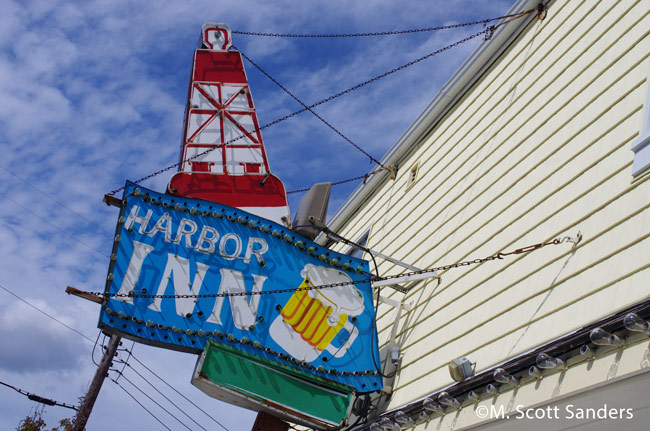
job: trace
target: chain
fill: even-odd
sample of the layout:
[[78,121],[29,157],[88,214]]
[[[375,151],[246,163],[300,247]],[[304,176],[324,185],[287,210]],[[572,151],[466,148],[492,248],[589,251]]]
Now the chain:
[[428,32],[466,27],[481,24],[485,24],[507,18],[517,17],[537,11],[537,9],[531,9],[517,14],[506,15],[494,18],[473,21],[464,23],[440,26],[424,28],[392,31],[357,33],[329,34],[302,34],[280,33],[249,32],[247,31],[232,31],[233,34],[252,36],[277,37],[284,38],[336,38],[359,37],[386,36],[391,35],[410,34],[424,32]]
[[[262,126],[256,128],[249,133],[232,139],[225,143],[216,146],[182,161],[174,164],[134,181],[137,184],[177,167],[182,163],[191,161],[208,154],[216,149],[242,139],[252,133],[255,133],[282,122],[311,109],[321,105],[366,86],[390,75],[448,50],[471,40],[481,35],[485,35],[485,39],[489,39],[496,29],[507,22],[503,22],[485,29],[479,32],[425,55],[421,57],[361,83],[319,101],[311,105],[306,106],[299,110],[284,116]],[[107,196],[113,196],[120,191],[125,190],[125,185],[108,193]],[[537,9],[533,9],[518,14],[512,15],[513,19],[535,11]]]
[[77,407],[46,398],[28,392],[3,382],[0,382],[0,384],[10,388],[23,395],[27,396],[31,400],[43,404],[51,406],[58,406],[67,408],[77,410]]
[[274,289],[261,291],[217,293],[207,294],[194,294],[172,295],[163,294],[159,295],[155,294],[139,294],[129,293],[125,294],[117,293],[91,292],[83,292],[86,293],[107,298],[116,297],[157,298],[200,298],[233,297],[255,295],[291,293],[301,291],[305,291],[330,288],[374,282],[394,279],[416,275],[421,275],[479,264],[495,260],[500,260],[507,256],[529,253],[549,245],[558,245],[567,241],[576,244],[582,239],[580,232],[577,237],[570,237],[558,238],[548,241],[524,247],[508,252],[499,252],[493,255],[489,256],[426,269],[381,277],[372,277],[365,279],[319,285],[306,286],[295,288]]
[[[382,168],[363,175],[352,178],[331,183],[331,186],[339,185],[362,179],[364,179],[364,183],[369,177],[385,170],[388,168]],[[306,192],[310,190],[310,188],[301,189],[289,191],[288,190],[287,194],[292,194]]]
[[[240,54],[256,68],[287,94],[306,109],[318,119],[337,134],[354,147],[366,156],[373,162],[384,168],[385,166],[364,150],[318,114],[310,108],[301,100],[281,84],[247,56],[239,49]],[[233,50],[238,50],[234,45]]]

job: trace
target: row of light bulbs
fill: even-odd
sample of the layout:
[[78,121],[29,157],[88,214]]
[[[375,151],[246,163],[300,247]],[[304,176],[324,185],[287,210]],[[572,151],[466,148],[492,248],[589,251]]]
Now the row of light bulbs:
[[[462,406],[462,402],[445,391],[436,394],[423,399],[420,412],[415,415],[410,415],[401,410],[396,412],[391,416],[383,417],[370,424],[370,431],[396,431],[411,427],[418,423],[424,422],[435,416],[445,415],[447,408],[458,411]],[[565,369],[566,365],[563,360],[545,353],[539,353],[536,358],[536,364],[528,369],[528,376],[535,378],[543,378],[543,370]],[[598,346],[621,347],[625,342],[619,337],[600,328],[591,329],[589,336],[591,343]],[[650,322],[644,320],[634,313],[628,313],[623,320],[624,327],[629,331],[650,334]],[[500,385],[507,386],[515,386],[520,383],[520,379],[510,374],[503,368],[496,368],[492,374],[494,381]],[[595,356],[595,350],[587,344],[580,347],[579,354],[589,360]],[[485,394],[491,397],[499,393],[499,386],[490,383],[485,388]],[[480,398],[479,392],[472,390],[466,393],[466,400],[472,403],[477,402]]]

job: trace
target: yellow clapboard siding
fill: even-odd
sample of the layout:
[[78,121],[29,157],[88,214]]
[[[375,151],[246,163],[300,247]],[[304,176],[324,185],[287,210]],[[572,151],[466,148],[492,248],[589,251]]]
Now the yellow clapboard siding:
[[[357,209],[338,231],[353,240],[372,225],[368,246],[422,268],[472,259],[582,231],[585,239],[573,250],[570,244],[555,245],[529,254],[442,273],[442,283],[422,282],[406,295],[385,288],[381,295],[416,301],[412,311],[403,313],[397,336],[402,346],[403,360],[389,408],[396,407],[451,383],[446,367],[450,360],[467,354],[482,369],[649,296],[647,252],[650,246],[650,174],[632,181],[631,168],[633,154],[628,147],[642,129],[650,65],[650,6],[647,1],[551,1],[547,19],[533,22],[401,162],[396,181],[385,180]],[[394,309],[380,305],[378,320],[380,346],[388,342],[394,318]],[[400,267],[378,259],[381,276],[407,271]],[[417,182],[405,188],[411,165],[420,164]]]

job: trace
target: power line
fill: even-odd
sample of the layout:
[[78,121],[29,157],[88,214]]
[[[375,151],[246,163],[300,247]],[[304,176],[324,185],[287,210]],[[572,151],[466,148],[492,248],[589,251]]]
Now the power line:
[[538,9],[532,9],[520,13],[480,20],[457,24],[423,28],[402,30],[377,32],[357,33],[327,34],[303,34],[281,33],[269,33],[259,32],[239,31],[233,30],[232,33],[241,35],[286,38],[338,38],[361,37],[384,36],[393,35],[410,34],[424,32],[430,32],[449,29],[453,29],[482,24],[486,24],[495,21],[508,18],[516,17],[536,11]]
[[43,221],[54,228],[78,242],[90,249],[103,256],[108,258],[109,256],[90,245],[59,227],[55,225],[43,217],[37,214],[30,209],[21,204],[4,193],[0,192],[0,196],[1,195],[26,211],[30,213]]
[[226,431],[231,431],[200,407],[192,401],[161,377],[139,360],[136,356],[131,353],[131,357],[135,360],[148,371],[173,390],[183,398],[203,413],[207,416],[222,428]]
[[88,223],[93,225],[104,232],[109,233],[105,229],[93,221],[87,218],[81,214],[70,208],[44,191],[35,186],[29,182],[25,179],[17,175],[8,169],[4,166],[0,165],[0,168],[4,170],[11,175],[28,185],[28,186],[42,194],[57,204],[74,214]]
[[155,400],[143,390],[138,386],[131,381],[118,370],[114,369],[110,370],[116,372],[120,375],[135,388],[139,391],[164,411],[172,417],[182,425],[189,430],[192,431],[186,424]]
[[[239,49],[240,54],[256,68],[277,86],[297,102],[305,108],[323,123],[346,141],[366,156],[373,162],[385,168],[383,164],[368,153],[341,132],[322,117],[310,108],[301,100],[286,88],[247,56]],[[238,50],[234,45],[232,49]]]
[[27,396],[31,400],[43,404],[51,406],[57,406],[64,407],[70,409],[77,410],[76,406],[71,405],[42,397],[38,395],[30,393],[24,390],[11,385],[0,381],[0,384],[10,388],[23,395]]
[[164,423],[149,410],[142,404],[127,390],[116,380],[111,378],[109,379],[112,381],[131,397],[134,401],[155,419],[164,427],[168,430],[173,431]]
[[[157,392],[182,413],[203,430],[207,431],[207,429],[201,425],[188,414],[180,407],[176,404],[158,389],[148,380],[127,362],[128,358],[127,361],[120,360],[117,362],[122,362],[124,365],[124,367],[128,367],[153,388]],[[124,369],[118,374],[122,375]]]
[[23,298],[19,296],[7,288],[0,284],[0,287],[8,293],[20,300],[39,312],[69,329],[75,332],[92,343],[95,342],[90,338],[81,332],[76,329],[71,327],[54,317],[32,304]]

